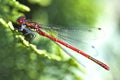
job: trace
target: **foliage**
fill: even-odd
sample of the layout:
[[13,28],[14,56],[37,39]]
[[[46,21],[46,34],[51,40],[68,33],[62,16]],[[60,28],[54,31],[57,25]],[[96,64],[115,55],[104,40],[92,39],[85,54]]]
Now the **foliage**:
[[[0,43],[1,41],[0,48],[0,55],[1,53],[0,60],[0,80],[49,80],[82,80],[81,76],[77,73],[74,71],[80,71],[84,72],[84,70],[72,59],[66,59],[66,56],[64,56],[63,51],[57,45],[45,38],[41,38],[39,42],[45,43],[45,44],[39,44],[39,50],[36,46],[38,45],[30,44],[29,44],[19,32],[14,30],[14,28],[13,24],[16,23],[16,19],[20,16],[25,14],[22,12],[29,12],[30,13],[26,13],[28,17],[29,15],[34,20],[39,21],[42,23],[60,24],[67,25],[70,23],[72,24],[70,25],[82,23],[83,24],[88,24],[92,25],[95,21],[95,18],[92,16],[96,16],[96,12],[92,8],[92,3],[90,6],[90,2],[78,0],[74,1],[75,0],[47,0],[47,3],[45,4],[44,0],[42,0],[40,4],[34,4],[39,1],[38,0],[34,0],[24,1],[19,0],[22,3],[19,3],[18,1],[14,0],[0,0],[0,33],[1,31],[0,38],[1,36]],[[25,2],[30,6],[28,7],[26,6],[22,4],[20,4]],[[45,48],[49,50],[41,50]],[[48,45],[44,46],[47,42]],[[82,14],[82,11],[86,11],[84,12]],[[46,8],[46,11],[43,9]],[[70,7],[70,5],[72,6],[74,7]],[[30,8],[32,12],[30,12]],[[94,13],[93,15],[90,13]],[[39,14],[41,15],[39,18]],[[81,10],[80,11],[80,12],[77,11]],[[44,2],[43,4],[42,1]],[[51,4],[56,4],[54,5]]]
[[[99,5],[97,3],[100,0],[94,0],[93,2],[92,0],[85,0],[83,1],[83,0],[76,0],[75,2],[74,0],[46,0],[44,1],[44,0],[41,0],[40,2],[39,0],[27,0],[34,3],[35,5],[40,5],[39,7],[38,6],[33,7],[33,4],[31,8],[31,10],[33,10],[32,14],[33,18],[35,17],[36,18],[38,19],[39,18],[40,19],[42,17],[42,20],[44,20],[44,18],[46,18],[47,17],[49,21],[50,24],[60,24],[64,26],[72,26],[72,27],[80,26],[80,25],[90,25],[90,26],[93,26],[96,23],[97,18],[95,18],[99,16],[100,8]],[[45,1],[48,1],[49,3],[46,3],[46,4],[48,4],[48,5],[46,5],[46,6],[45,5],[41,5],[41,4],[45,4]],[[36,8],[36,10],[33,9]],[[46,11],[46,10],[48,10]],[[45,16],[47,16],[45,17]],[[39,1],[39,2],[38,1]],[[50,4],[51,4],[51,5]],[[45,6],[45,7],[44,6]],[[39,16],[38,15],[39,15]]]

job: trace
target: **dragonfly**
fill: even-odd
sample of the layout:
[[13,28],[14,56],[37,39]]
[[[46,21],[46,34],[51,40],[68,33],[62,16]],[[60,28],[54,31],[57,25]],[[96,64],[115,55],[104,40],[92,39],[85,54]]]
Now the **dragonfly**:
[[[109,66],[102,62],[96,59],[83,51],[69,44],[68,43],[61,40],[47,33],[43,30],[45,27],[43,26],[40,26],[42,25],[36,22],[33,22],[29,20],[24,16],[22,16],[18,18],[17,21],[18,25],[22,26],[18,28],[18,31],[22,32],[23,31],[25,36],[29,34],[31,34],[34,39],[35,37],[35,36],[32,31],[31,29],[33,29],[40,35],[48,38],[53,41],[66,47],[74,51],[79,54],[80,54],[90,60],[94,62],[102,67],[107,70],[109,70]],[[55,29],[59,30],[59,28],[53,27],[47,27],[46,25],[46,29],[47,28],[50,29]],[[98,28],[99,30],[102,28]]]

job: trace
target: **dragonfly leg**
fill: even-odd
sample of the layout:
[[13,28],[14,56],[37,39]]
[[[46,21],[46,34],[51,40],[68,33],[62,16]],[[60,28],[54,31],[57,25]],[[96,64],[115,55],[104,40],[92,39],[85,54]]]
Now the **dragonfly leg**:
[[22,25],[18,27],[17,26],[19,25],[16,26],[14,23],[15,27],[14,25],[14,30],[18,30],[19,32],[23,32],[23,31],[26,27],[26,25]]
[[26,40],[31,43],[33,41],[36,36],[34,33],[27,33],[25,34],[24,35]]
[[26,27],[26,25],[22,25],[19,27],[14,27],[14,29],[20,31],[18,32],[22,32]]
[[26,25],[22,25],[18,27],[14,27],[14,29],[19,31],[20,32],[24,35],[26,41],[27,40],[30,44],[36,36],[33,32],[34,31],[30,30],[27,26],[26,28]]
[[33,32],[31,32],[33,31],[28,28],[24,28],[22,32],[25,37],[26,40],[31,43],[36,36]]

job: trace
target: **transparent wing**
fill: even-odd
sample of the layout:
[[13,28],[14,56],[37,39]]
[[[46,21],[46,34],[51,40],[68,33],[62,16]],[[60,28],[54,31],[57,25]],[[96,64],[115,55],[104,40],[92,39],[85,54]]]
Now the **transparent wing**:
[[42,25],[41,23],[41,28],[44,29],[48,31],[55,32],[55,34],[63,36],[67,36],[71,37],[71,36],[75,39],[79,39],[81,42],[81,40],[86,41],[96,40],[96,39],[104,36],[104,33],[101,27],[92,27],[88,25],[89,26],[85,25],[77,26],[69,27],[65,27],[58,25]]
[[[97,38],[101,38],[105,35],[103,35],[104,33],[102,29],[100,28],[96,28],[95,26],[95,28],[87,26],[73,27],[65,27],[59,26],[45,25],[41,25],[41,29],[47,33],[57,38],[62,41],[64,41],[64,42],[69,44],[76,48],[79,48],[77,49],[81,50],[87,54],[89,54],[91,57],[91,55],[95,57],[97,54],[98,56],[98,50],[97,52],[96,46],[95,46],[90,42],[95,42],[93,41],[99,39]],[[82,67],[86,67],[87,62],[88,64],[90,60],[87,59],[83,56],[78,53],[77,53],[74,51],[58,43],[65,53],[66,53],[73,58],[78,62],[84,66]],[[84,64],[85,62],[86,64]]]
[[103,33],[104,33],[102,29],[100,27],[98,28],[95,27],[95,28],[87,26],[71,27],[65,27],[59,26],[53,25],[55,26],[49,25],[51,26],[45,25],[41,25],[42,29],[43,29],[49,33],[52,32],[57,35],[57,38],[63,41],[68,43],[73,46],[86,52],[90,54],[91,55],[95,56],[99,54],[98,53],[96,48],[97,47],[93,45],[92,42],[98,38],[102,38],[103,37]]

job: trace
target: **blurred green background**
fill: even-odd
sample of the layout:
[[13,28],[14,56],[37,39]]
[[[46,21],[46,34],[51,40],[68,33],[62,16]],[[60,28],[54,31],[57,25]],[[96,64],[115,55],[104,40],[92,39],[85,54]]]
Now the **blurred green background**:
[[[115,40],[111,39],[110,35],[107,33],[109,37],[105,38],[105,42],[103,46],[102,44],[102,51],[100,52],[106,53],[110,53],[102,55],[105,61],[107,62],[111,60],[113,60],[117,63],[112,66],[112,61],[108,64],[114,68],[111,69],[116,69],[116,72],[113,71],[115,70],[108,71],[110,72],[105,72],[105,70],[100,70],[95,68],[90,70],[90,72],[80,66],[75,60],[71,58],[67,58],[65,54],[60,48],[60,47],[55,44],[51,41],[45,38],[40,37],[38,44],[34,45],[34,44],[29,45],[29,48],[27,45],[27,40],[26,42],[20,32],[13,30],[13,24],[17,23],[16,20],[19,17],[23,15],[27,16],[28,18],[33,20],[42,24],[48,24],[66,26],[68,27],[71,26],[75,27],[81,25],[85,25],[94,26],[98,24],[103,27],[104,31],[108,31],[112,33],[113,31],[114,34],[115,26],[113,30],[114,25],[113,24],[112,28],[108,25],[106,27],[106,24],[116,20],[112,20],[114,19],[108,16],[112,16],[114,15],[108,11],[112,11],[111,7],[107,6],[109,1],[91,0],[0,0],[0,52],[1,56],[0,57],[0,80],[89,80],[95,80],[97,79],[93,77],[100,77],[97,80],[119,80],[120,78],[114,74],[113,76],[113,74],[118,72],[119,68],[114,66],[120,63],[115,61],[115,56],[119,58],[116,59],[120,60],[117,53],[114,57],[109,56],[112,55],[118,50],[115,47],[116,45],[111,44],[110,39],[116,42],[116,37]],[[119,26],[119,19],[117,19],[118,24],[116,27]],[[92,70],[96,70],[96,73],[95,71],[91,72]],[[113,15],[108,15],[109,13]],[[116,36],[118,38],[118,42],[119,40],[118,36]],[[91,75],[93,76],[89,76],[89,74]],[[112,29],[112,30],[111,32],[110,29]]]

